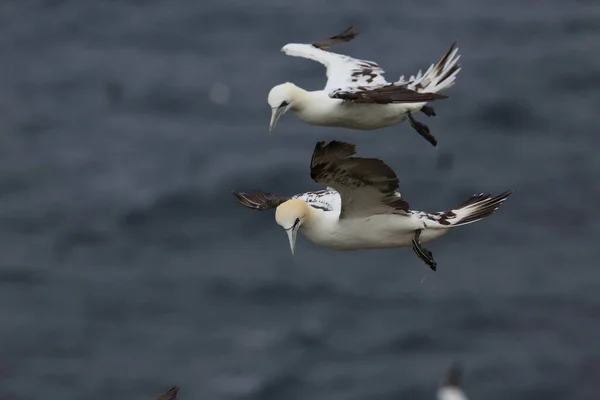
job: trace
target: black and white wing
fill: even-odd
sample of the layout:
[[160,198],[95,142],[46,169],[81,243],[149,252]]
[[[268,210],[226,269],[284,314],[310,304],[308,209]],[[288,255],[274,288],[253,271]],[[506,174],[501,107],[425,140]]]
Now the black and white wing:
[[409,210],[409,203],[396,191],[399,187],[399,182],[393,170],[380,159],[352,157],[356,152],[356,145],[337,141],[326,142],[322,141],[317,143],[311,161],[311,177],[315,182],[323,184],[334,189],[341,195],[341,207],[340,218],[350,218],[389,213],[400,213],[407,214]]
[[248,208],[264,211],[277,208],[281,204],[292,199],[299,199],[303,200],[312,207],[324,211],[335,211],[340,209],[341,205],[340,196],[336,191],[330,189],[303,193],[291,196],[280,196],[267,192],[256,190],[247,193],[241,192],[233,192],[238,202]]
[[409,89],[421,92],[438,92],[449,88],[454,85],[457,76],[461,69],[459,62],[460,57],[458,51],[457,42],[454,42],[447,51],[440,59],[437,63],[433,64],[423,73],[420,69],[416,75],[411,77],[406,81],[402,75],[396,84],[405,86]]
[[[305,58],[322,63],[326,68],[326,73],[328,80],[324,89],[330,97],[354,102],[379,104],[413,102],[426,102],[448,97],[437,93],[423,92],[409,89],[405,82],[395,83],[388,83],[384,77],[384,71],[376,62],[358,59],[348,56],[323,50],[322,41],[311,44],[305,44],[291,43],[284,46],[282,50],[286,55]],[[342,41],[349,41],[357,34],[353,30],[351,38],[345,40],[344,33],[326,40],[330,41],[329,45]],[[332,40],[338,38],[336,42]]]

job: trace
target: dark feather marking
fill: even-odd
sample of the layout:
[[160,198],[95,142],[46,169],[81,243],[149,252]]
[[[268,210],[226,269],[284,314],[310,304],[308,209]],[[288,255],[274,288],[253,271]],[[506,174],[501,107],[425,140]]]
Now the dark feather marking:
[[443,386],[450,387],[460,388],[462,382],[463,368],[459,363],[454,363],[449,369],[444,379]]
[[360,86],[353,90],[347,90],[339,89],[331,93],[329,97],[349,101],[357,103],[380,104],[426,102],[448,98],[448,96],[437,93],[423,93],[406,88],[404,85],[390,84],[374,88],[368,88]]
[[277,196],[270,193],[256,190],[249,193],[240,193],[232,192],[236,198],[238,202],[246,207],[257,210],[264,210],[273,209],[277,207],[281,204],[290,199],[292,197],[281,196]]
[[167,391],[163,394],[159,396],[156,400],[173,400],[177,399],[178,392],[179,388],[177,386],[173,386]]
[[358,32],[354,29],[352,25],[341,33],[331,37],[327,39],[320,40],[312,43],[313,46],[320,49],[325,50],[329,49],[332,45],[337,43],[348,42],[354,39]]

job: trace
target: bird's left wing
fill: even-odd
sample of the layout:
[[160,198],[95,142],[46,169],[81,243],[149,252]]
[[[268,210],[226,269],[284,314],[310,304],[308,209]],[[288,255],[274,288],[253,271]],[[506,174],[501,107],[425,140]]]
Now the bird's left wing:
[[311,163],[311,177],[315,182],[323,184],[333,188],[341,195],[341,209],[340,218],[349,218],[388,213],[409,213],[409,204],[397,191],[399,186],[398,178],[392,169],[380,159],[370,158],[351,157],[355,152],[355,145],[337,141],[326,142],[322,141],[316,144]]
[[292,199],[299,199],[304,200],[311,207],[325,211],[332,211],[339,208],[339,196],[335,191],[329,190],[312,191],[291,196],[280,196],[264,191],[255,190],[247,193],[241,192],[232,192],[236,198],[238,202],[248,208],[264,211],[277,208],[281,204]]

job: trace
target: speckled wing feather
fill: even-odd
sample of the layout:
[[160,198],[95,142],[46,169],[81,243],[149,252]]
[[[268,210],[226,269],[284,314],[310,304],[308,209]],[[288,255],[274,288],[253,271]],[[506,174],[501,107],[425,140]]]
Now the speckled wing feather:
[[313,208],[325,211],[334,211],[339,208],[339,196],[337,192],[333,190],[323,190],[307,192],[291,196],[278,196],[271,193],[256,190],[249,193],[237,192],[232,192],[240,204],[252,209],[264,211],[277,208],[281,204],[291,199],[300,199],[304,201]]
[[177,399],[178,392],[179,388],[177,386],[173,386],[167,391],[163,394],[157,397],[156,400],[173,400]]
[[333,188],[340,194],[342,203],[340,217],[354,217],[395,212],[409,213],[409,204],[400,195],[397,191],[399,184],[397,176],[391,168],[380,159],[354,157],[356,146],[352,144],[336,141],[326,142],[322,141],[317,143],[311,161],[311,177],[315,182],[323,184]]
[[448,96],[436,93],[424,93],[409,89],[405,86],[394,84],[388,84],[383,86],[373,87],[367,87],[361,86],[344,89],[335,90],[328,95],[332,98],[361,103],[382,104],[399,103],[409,103],[428,102],[447,98]]
[[326,68],[326,74],[328,79],[324,89],[325,91],[329,92],[341,89],[347,90],[353,87],[378,87],[390,84],[384,79],[384,71],[376,62],[358,59],[348,56],[320,49],[311,44],[305,44],[291,43],[286,45],[281,49],[286,55],[305,58],[322,63]]

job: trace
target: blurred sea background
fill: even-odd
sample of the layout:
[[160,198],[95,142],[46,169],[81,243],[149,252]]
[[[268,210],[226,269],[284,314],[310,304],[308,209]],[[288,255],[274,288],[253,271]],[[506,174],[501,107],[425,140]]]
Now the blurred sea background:
[[[600,107],[600,4],[596,0],[375,2],[164,0],[135,1],[3,0],[0,11],[0,399],[20,400],[39,399],[151,399],[172,385],[181,385],[180,399],[434,399],[438,383],[454,360],[466,366],[465,390],[471,399],[600,399],[600,245],[600,171],[598,115]],[[316,140],[347,140],[359,145],[359,155],[382,158],[399,174],[402,192],[414,208],[435,211],[453,207],[474,193],[514,190],[513,196],[491,218],[456,230],[429,245],[438,261],[438,272],[432,273],[409,249],[340,252],[319,248],[300,236],[295,258],[272,212],[253,212],[236,203],[230,190],[261,189],[285,195],[320,188],[309,178],[309,162]],[[306,126],[290,113],[281,119],[274,134],[268,135],[270,111],[265,98],[271,87],[288,80],[312,91],[325,86],[325,69],[315,62],[285,56],[279,49],[288,42],[309,42],[339,33],[352,23],[360,33],[354,41],[333,50],[380,63],[390,81],[428,67],[457,39],[463,68],[447,99],[434,103],[438,118],[420,116],[440,142],[434,149],[407,124],[369,132]]]

